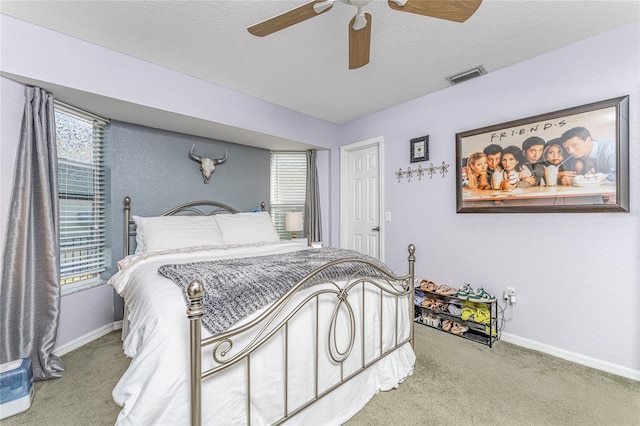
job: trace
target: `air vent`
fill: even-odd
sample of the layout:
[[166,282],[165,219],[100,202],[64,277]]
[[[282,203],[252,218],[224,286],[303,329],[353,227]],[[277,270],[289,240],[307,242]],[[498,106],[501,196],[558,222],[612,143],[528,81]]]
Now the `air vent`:
[[475,78],[488,73],[484,67],[481,65],[474,68],[445,78],[453,85]]

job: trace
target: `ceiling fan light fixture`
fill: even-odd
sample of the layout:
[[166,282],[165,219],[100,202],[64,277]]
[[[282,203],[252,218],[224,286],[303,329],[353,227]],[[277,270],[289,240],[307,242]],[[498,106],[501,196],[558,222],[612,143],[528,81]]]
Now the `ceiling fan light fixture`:
[[453,85],[475,78],[485,74],[487,74],[487,72],[483,66],[480,65],[472,69],[453,75],[445,78],[452,85]]

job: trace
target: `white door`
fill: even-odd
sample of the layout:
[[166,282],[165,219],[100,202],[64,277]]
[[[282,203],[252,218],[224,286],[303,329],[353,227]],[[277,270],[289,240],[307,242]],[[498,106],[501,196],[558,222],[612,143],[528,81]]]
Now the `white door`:
[[381,219],[382,199],[382,158],[381,154],[382,146],[382,139],[381,137],[341,147],[341,154],[341,247],[355,250],[384,261],[382,240],[383,234],[383,223]]

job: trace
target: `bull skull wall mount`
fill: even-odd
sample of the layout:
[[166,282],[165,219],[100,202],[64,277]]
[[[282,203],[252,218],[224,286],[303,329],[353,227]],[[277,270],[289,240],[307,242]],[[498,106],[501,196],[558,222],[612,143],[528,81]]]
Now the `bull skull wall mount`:
[[200,163],[200,169],[202,173],[203,179],[205,184],[208,184],[211,177],[215,169],[215,166],[224,162],[227,158],[227,152],[225,149],[225,154],[223,158],[218,159],[201,157],[194,154],[195,144],[191,147],[190,154],[189,153],[191,159]]

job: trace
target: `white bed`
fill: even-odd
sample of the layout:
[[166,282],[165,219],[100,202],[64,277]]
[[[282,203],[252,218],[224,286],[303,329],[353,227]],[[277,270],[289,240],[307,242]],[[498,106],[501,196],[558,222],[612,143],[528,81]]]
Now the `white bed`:
[[[407,285],[398,288],[399,281],[383,280],[372,286],[367,282],[351,279],[322,283],[292,292],[285,306],[262,319],[278,303],[267,306],[245,318],[220,336],[220,346],[214,341],[202,349],[201,370],[197,375],[210,376],[203,380],[198,403],[193,402],[192,370],[194,357],[190,352],[190,320],[186,315],[187,304],[181,290],[173,281],[160,275],[157,269],[164,265],[286,253],[310,249],[297,243],[269,237],[270,241],[249,241],[267,230],[249,230],[246,234],[233,227],[235,236],[222,233],[222,243],[204,246],[165,247],[129,256],[119,262],[120,270],[109,282],[125,300],[128,332],[124,340],[124,353],[133,359],[112,393],[115,402],[122,407],[116,423],[122,425],[179,425],[202,420],[202,424],[323,424],[341,424],[353,416],[380,390],[391,390],[412,373],[415,360],[412,344],[412,322],[413,264],[410,260],[410,274],[403,276]],[[338,311],[335,329],[331,328],[331,318],[336,309],[336,286],[353,285]],[[229,365],[214,374],[206,372],[230,360]],[[203,327],[201,331],[203,342],[212,335]],[[337,351],[345,353],[346,359],[336,362],[330,357],[343,358]],[[353,310],[355,321],[348,315],[349,307]],[[215,361],[212,355],[214,349],[221,363]]]

